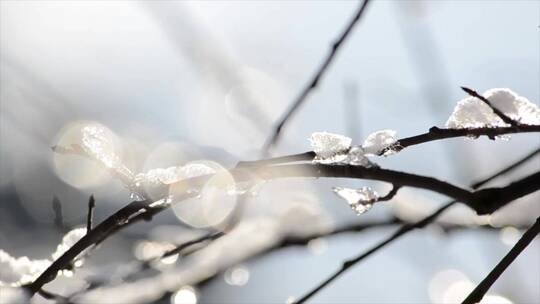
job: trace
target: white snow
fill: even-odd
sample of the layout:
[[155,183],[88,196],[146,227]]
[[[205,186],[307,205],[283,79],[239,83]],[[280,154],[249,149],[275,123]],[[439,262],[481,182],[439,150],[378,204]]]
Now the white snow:
[[387,129],[385,130],[381,130],[370,134],[365,140],[362,146],[365,154],[378,155],[386,148],[397,142],[396,141],[396,131]]
[[51,260],[31,260],[25,256],[17,258],[13,257],[6,252],[0,249],[0,285],[6,285],[17,286],[31,282],[38,276],[51,264]]
[[[4,285],[17,286],[31,282],[50,266],[53,261],[49,259],[32,260],[25,256],[16,258],[4,251],[0,249],[0,286]],[[86,229],[78,228],[70,231],[63,237],[62,242],[58,245],[56,251],[50,256],[53,260],[57,259],[76,243],[81,238],[86,234]],[[82,266],[83,262],[80,258],[73,263],[77,267]]]
[[362,187],[358,189],[354,189],[338,187],[332,187],[334,193],[340,197],[346,200],[351,209],[358,215],[362,214],[370,210],[373,204],[373,203],[377,201],[379,197],[378,193],[369,187]]
[[351,145],[352,139],[348,137],[342,135],[325,132],[314,132],[310,138],[311,146],[316,154],[315,162],[316,161],[320,163],[325,163],[329,164],[343,161],[347,156],[347,152]]
[[[446,122],[446,128],[470,128],[493,127],[504,127],[509,125],[503,122],[501,118],[497,116],[489,106],[479,99],[470,96],[458,102],[452,114]],[[535,125],[540,124],[540,110],[538,106],[527,99],[506,88],[494,88],[485,92],[483,96],[490,101],[493,106],[512,119],[524,124],[531,124]]]

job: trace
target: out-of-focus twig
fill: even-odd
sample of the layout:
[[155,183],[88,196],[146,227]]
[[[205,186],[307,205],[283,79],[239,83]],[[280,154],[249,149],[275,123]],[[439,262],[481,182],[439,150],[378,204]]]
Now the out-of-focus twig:
[[52,206],[54,213],[54,224],[57,229],[63,232],[67,229],[64,223],[62,209],[61,203],[56,194],[53,198],[52,202]]
[[93,195],[91,195],[89,199],[88,205],[87,224],[87,233],[88,233],[92,230],[93,216],[95,205],[95,200]]
[[461,304],[472,304],[480,302],[489,289],[507,268],[521,253],[533,240],[540,232],[540,216],[536,221],[533,226],[531,226],[514,246],[486,277],[465,299]]
[[[319,284],[305,295],[294,303],[298,304],[305,302],[349,269],[382,248],[391,243],[405,234],[418,228],[422,228],[433,222],[445,211],[456,203],[456,201],[450,201],[425,218],[415,223],[408,223],[403,225],[389,237],[356,257],[348,260],[343,263],[341,268],[336,272]],[[497,177],[505,174],[515,169],[520,165],[531,158],[530,153],[524,157],[509,166],[506,167],[481,181],[474,184],[472,188],[476,189],[482,186]]]
[[290,119],[292,116],[305,101],[308,96],[316,87],[331,63],[334,59],[338,51],[349,35],[354,27],[362,17],[370,1],[371,0],[364,0],[353,18],[347,26],[345,30],[332,45],[331,49],[327,56],[313,77],[285,113],[276,125],[263,147],[263,151],[266,153],[278,140],[282,130],[285,125]]

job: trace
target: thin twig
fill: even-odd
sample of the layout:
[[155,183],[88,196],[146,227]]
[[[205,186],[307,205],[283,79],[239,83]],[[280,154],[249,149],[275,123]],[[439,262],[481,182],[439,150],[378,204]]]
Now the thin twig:
[[39,289],[41,290],[38,290],[38,294],[42,296],[44,298],[48,300],[53,300],[57,303],[67,303],[69,302],[67,297],[47,291],[43,289]]
[[475,97],[479,99],[489,106],[497,116],[499,116],[505,123],[509,124],[514,127],[518,127],[519,123],[509,117],[492,104],[488,99],[479,94],[475,91],[466,87],[461,87],[464,91],[473,97]]
[[88,205],[87,224],[87,235],[92,229],[93,216],[95,205],[95,200],[93,195],[91,195],[89,199]]
[[354,258],[344,261],[340,269],[309,292],[294,303],[299,304],[305,302],[350,268],[379,250],[400,237],[401,236],[417,228],[422,228],[433,221],[447,209],[456,203],[456,200],[448,203],[424,219],[413,224],[408,224],[401,226],[401,228],[395,232],[389,237],[360,255]]
[[[321,290],[347,270],[372,254],[409,232],[417,228],[421,228],[435,221],[443,212],[456,203],[456,201],[452,201],[447,203],[425,218],[413,224],[405,224],[389,237],[366,251],[355,258],[345,261],[340,269],[301,298],[295,302],[297,304],[304,303],[314,295]],[[508,173],[524,163],[531,158],[530,153],[513,164],[500,170],[487,178],[472,185],[473,189],[476,189],[484,185],[495,178],[504,174]]]
[[[392,150],[398,152],[408,147],[426,143],[450,138],[465,137],[472,137],[487,136],[490,138],[494,138],[499,135],[540,132],[540,125],[521,125],[518,130],[514,127],[501,127],[493,128],[489,127],[479,128],[447,129],[435,127],[430,128],[428,132],[419,135],[398,139],[394,144],[380,152],[381,155],[385,154],[388,150]],[[279,164],[294,162],[310,161],[315,157],[315,153],[311,151],[301,153],[252,161],[242,161],[237,164],[236,168],[246,168]]]
[[540,232],[540,216],[536,221],[533,226],[531,226],[514,246],[486,277],[466,298],[461,304],[472,304],[480,302],[489,289],[507,268],[521,253],[533,240]]
[[56,194],[53,198],[52,202],[52,206],[54,213],[54,224],[57,229],[63,232],[66,230],[66,227],[63,220],[62,208],[61,203]]
[[505,170],[501,171],[499,175],[473,183],[472,186],[473,190],[478,188],[482,185],[488,182],[489,182],[499,176],[505,174],[505,173],[513,170],[534,157],[540,153],[540,147],[535,150],[534,150],[519,161],[514,163],[505,169]]
[[326,58],[313,77],[307,85],[289,108],[276,126],[272,131],[272,133],[266,141],[263,147],[263,151],[266,153],[277,141],[281,133],[282,129],[296,111],[306,99],[310,92],[314,90],[335,57],[340,47],[348,37],[354,27],[361,18],[367,7],[370,1],[371,0],[364,0],[353,18],[347,26],[345,30],[332,45],[331,49]]
[[392,188],[386,195],[381,197],[376,200],[378,201],[387,201],[392,199],[397,193],[401,187],[400,185],[393,184]]

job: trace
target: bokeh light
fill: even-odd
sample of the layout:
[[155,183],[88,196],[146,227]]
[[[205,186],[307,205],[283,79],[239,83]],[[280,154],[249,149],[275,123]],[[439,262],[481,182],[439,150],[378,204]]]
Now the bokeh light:
[[[213,227],[217,226],[227,218],[235,208],[237,200],[235,180],[231,174],[223,167],[217,163],[212,161],[198,161],[189,163],[186,165],[195,164],[201,164],[212,168],[216,173],[207,180],[202,189],[194,188],[181,181],[171,185],[169,193],[173,201],[173,209],[176,216],[183,222],[196,228]],[[175,198],[184,196],[186,191],[194,193],[195,192],[199,193],[194,197],[177,202],[175,202]]]
[[[53,162],[55,171],[58,177],[71,186],[78,188],[87,188],[101,185],[110,180],[111,176],[103,166],[99,162],[86,157],[82,154],[62,153],[53,153]],[[54,143],[54,147],[69,149],[73,149],[75,144],[79,146],[83,145],[83,128],[96,127],[103,131],[100,135],[105,138],[108,144],[106,148],[108,153],[114,153],[120,155],[121,147],[120,139],[109,129],[98,122],[84,121],[76,121],[68,124],[59,132]]]
[[518,241],[520,239],[521,235],[520,231],[517,228],[510,226],[501,229],[499,234],[501,242],[506,245],[511,246],[515,245]]
[[193,287],[189,286],[184,286],[174,293],[171,297],[171,304],[195,304],[198,302],[197,293],[195,289]]
[[248,268],[242,265],[239,265],[228,269],[224,274],[224,278],[226,283],[230,285],[237,286],[243,286],[247,284],[249,280],[250,276],[250,273]]

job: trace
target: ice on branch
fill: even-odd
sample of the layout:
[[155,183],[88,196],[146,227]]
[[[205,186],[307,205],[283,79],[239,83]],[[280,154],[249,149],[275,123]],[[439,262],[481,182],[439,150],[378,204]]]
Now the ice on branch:
[[347,157],[347,153],[351,145],[352,139],[348,137],[342,135],[325,132],[314,132],[310,138],[311,146],[316,155],[314,162],[325,164],[329,164],[343,162]]
[[50,260],[31,260],[25,256],[17,258],[13,257],[6,252],[0,249],[0,286],[4,285],[17,286],[31,282],[45,270],[50,266],[51,262]]
[[[494,112],[486,103],[475,97],[470,96],[458,102],[452,114],[446,122],[446,127],[455,129],[464,128],[501,127],[511,126],[506,123],[498,116]],[[527,99],[506,88],[495,88],[487,91],[482,95],[489,100],[492,105],[510,118],[523,124],[536,125],[540,124],[540,110],[538,106]]]
[[324,164],[347,165],[370,167],[374,165],[366,156],[379,155],[383,153],[386,155],[393,153],[393,149],[387,149],[396,143],[396,131],[392,130],[383,130],[372,133],[367,137],[362,146],[351,146],[351,138],[341,135],[324,132],[317,132],[312,134],[310,140],[312,148],[316,155],[313,162],[317,164]]
[[360,215],[370,210],[374,202],[376,202],[379,198],[378,193],[369,187],[362,187],[358,189],[354,189],[338,187],[332,187],[334,193],[340,197],[346,200],[350,208],[358,215]]
[[[396,131],[386,129],[388,130],[381,130],[370,134],[364,141],[362,145],[365,154],[379,155],[387,148],[396,143]],[[391,150],[387,150],[390,152],[384,154],[392,154]]]
[[147,183],[156,185],[163,184],[167,185],[172,184],[184,179],[192,178],[204,175],[216,174],[216,170],[204,164],[198,163],[191,163],[184,166],[175,166],[164,169],[160,168],[153,169],[145,173],[141,173],[136,175],[135,179],[137,183]]
[[322,132],[316,132],[311,135],[310,141],[312,148],[316,155],[312,163],[319,164],[349,165],[364,166],[370,166],[371,162],[365,157],[363,147],[355,146],[351,147],[352,139],[348,137],[337,134]]
[[120,167],[121,163],[116,151],[111,132],[103,126],[98,124],[91,124],[82,128],[82,147],[86,153],[99,161],[108,168],[115,168]]

